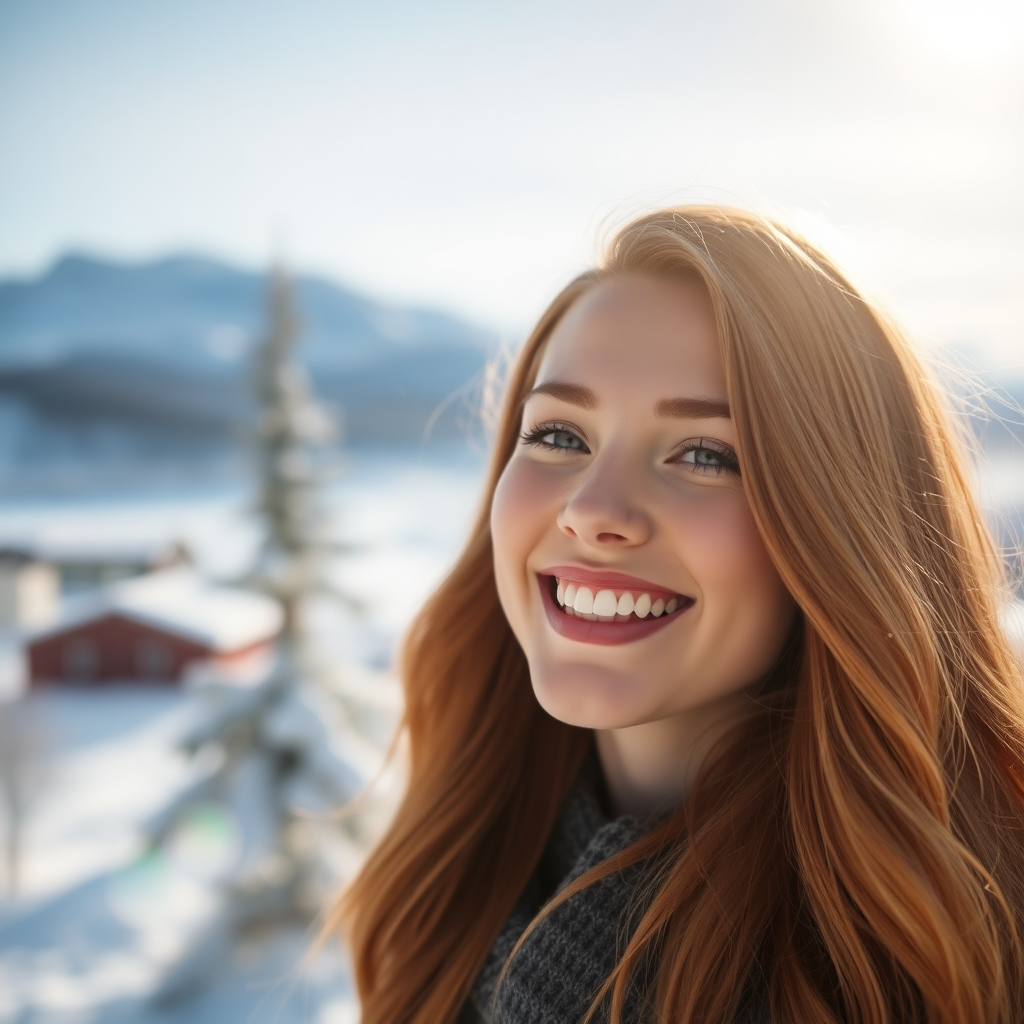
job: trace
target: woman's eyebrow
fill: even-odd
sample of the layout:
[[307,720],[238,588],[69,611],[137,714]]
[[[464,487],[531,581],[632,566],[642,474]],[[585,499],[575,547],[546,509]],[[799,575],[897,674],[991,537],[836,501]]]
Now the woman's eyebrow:
[[[727,402],[712,399],[679,397],[670,399],[663,399],[656,403],[655,412],[659,418],[689,419],[700,418],[730,418],[730,410]],[[556,380],[542,383],[532,389],[525,400],[537,395],[546,395],[588,410],[595,410],[599,404],[597,395],[592,389],[580,384]]]
[[531,390],[524,401],[536,395],[547,395],[588,410],[596,409],[599,403],[596,393],[588,387],[568,382],[556,381],[549,381],[540,384]]
[[655,412],[659,418],[677,418],[681,419],[708,418],[721,418],[728,419],[731,415],[728,403],[718,400],[699,398],[673,398],[660,400],[656,405]]

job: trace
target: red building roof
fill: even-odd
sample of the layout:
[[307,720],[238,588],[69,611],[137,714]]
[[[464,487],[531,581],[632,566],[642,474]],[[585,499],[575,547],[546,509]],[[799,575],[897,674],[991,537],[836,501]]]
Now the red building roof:
[[72,601],[57,621],[32,636],[27,646],[31,686],[52,682],[178,681],[189,665],[202,660],[234,661],[266,645],[281,629],[281,612],[276,603],[259,594],[210,584],[190,569],[176,569],[118,583],[99,592]]

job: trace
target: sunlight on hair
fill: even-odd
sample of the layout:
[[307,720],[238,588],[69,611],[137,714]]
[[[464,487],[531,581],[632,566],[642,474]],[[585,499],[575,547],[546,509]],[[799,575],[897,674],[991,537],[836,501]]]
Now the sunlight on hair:
[[1024,5],[1018,0],[901,0],[900,6],[906,16],[926,40],[939,50],[959,59],[970,60],[988,59],[1005,56],[1024,43]]
[[875,270],[874,255],[854,233],[835,223],[833,219],[824,213],[807,208],[791,208],[784,211],[778,211],[779,219],[790,224],[810,243],[831,254],[844,269],[845,273],[858,285],[866,288],[873,293],[880,292],[882,285]]

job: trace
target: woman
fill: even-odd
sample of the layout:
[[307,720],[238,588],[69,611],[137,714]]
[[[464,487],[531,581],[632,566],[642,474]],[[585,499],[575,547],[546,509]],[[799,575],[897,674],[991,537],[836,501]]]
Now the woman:
[[507,397],[484,507],[460,560],[413,625],[402,659],[410,765],[409,787],[395,821],[334,913],[352,950],[365,1024],[610,1020],[728,1024],[733,1021],[1018,1022],[1024,1019],[1024,778],[1024,679],[998,620],[1006,586],[944,407],[896,328],[819,252],[787,229],[733,209],[690,207],[652,213],[621,230],[601,267],[571,283],[548,309],[522,351]]

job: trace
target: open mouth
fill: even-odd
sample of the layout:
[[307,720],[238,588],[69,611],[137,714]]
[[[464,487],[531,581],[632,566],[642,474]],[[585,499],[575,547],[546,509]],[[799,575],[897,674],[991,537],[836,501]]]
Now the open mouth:
[[602,573],[570,567],[552,567],[537,575],[549,623],[560,635],[583,642],[605,645],[628,643],[650,635],[674,621],[695,603],[693,598],[657,587],[636,578],[614,573]]

